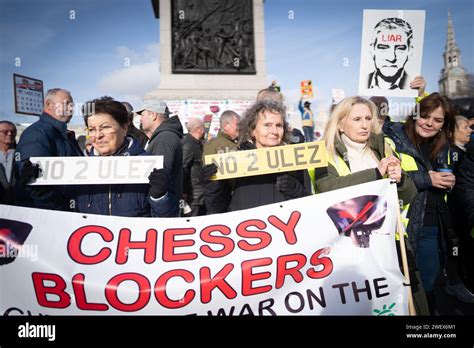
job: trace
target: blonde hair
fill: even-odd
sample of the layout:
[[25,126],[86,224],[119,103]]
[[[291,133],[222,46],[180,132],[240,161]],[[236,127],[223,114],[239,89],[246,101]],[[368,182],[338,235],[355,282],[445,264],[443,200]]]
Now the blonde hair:
[[341,128],[342,124],[350,113],[354,105],[358,104],[362,104],[368,107],[372,117],[370,131],[371,134],[381,134],[381,127],[379,122],[377,109],[375,104],[369,100],[358,96],[354,96],[343,99],[333,110],[325,127],[323,139],[325,143],[328,154],[335,154],[335,144],[336,140],[341,141],[341,135],[339,129]]

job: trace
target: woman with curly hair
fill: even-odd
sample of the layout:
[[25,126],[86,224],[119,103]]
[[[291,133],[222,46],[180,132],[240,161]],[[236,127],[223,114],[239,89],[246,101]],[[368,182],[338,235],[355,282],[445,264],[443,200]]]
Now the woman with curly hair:
[[[455,122],[454,109],[447,99],[438,93],[432,93],[421,100],[418,110],[409,115],[404,123],[395,123],[384,126],[384,133],[391,139],[394,149],[401,157],[401,165],[416,185],[418,192],[408,212],[409,222],[407,229],[409,239],[414,250],[422,281],[426,293],[431,314],[435,314],[435,282],[442,264],[445,268],[454,263],[449,260],[457,255],[458,239],[454,232],[451,216],[445,201],[446,194],[454,187],[456,179],[452,172],[452,146],[454,139]],[[467,290],[461,282],[457,281],[456,284],[447,284],[446,291],[450,294],[465,302],[474,303],[474,295]],[[454,276],[456,273],[448,271],[448,275]]]

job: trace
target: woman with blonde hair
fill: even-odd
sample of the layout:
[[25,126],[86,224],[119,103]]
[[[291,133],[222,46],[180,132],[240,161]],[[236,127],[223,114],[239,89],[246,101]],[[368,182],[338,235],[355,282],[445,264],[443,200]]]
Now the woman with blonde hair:
[[397,183],[399,198],[403,201],[404,205],[410,203],[415,196],[417,191],[413,183],[406,174],[402,172],[399,159],[394,156],[389,146],[385,144],[377,114],[377,109],[374,103],[362,97],[354,96],[345,99],[338,104],[333,111],[326,126],[323,138],[328,156],[328,167],[315,169],[315,188],[317,192],[324,192],[381,179],[385,177],[392,179]]
[[[315,188],[317,192],[324,192],[369,182],[385,178],[389,178],[396,182],[399,199],[404,207],[408,206],[417,194],[417,190],[414,184],[407,174],[401,170],[400,160],[394,155],[389,145],[385,143],[377,113],[377,107],[373,102],[358,96],[343,99],[334,109],[326,125],[323,139],[325,142],[329,167],[315,169]],[[414,266],[415,262],[410,249],[407,244],[408,265],[409,264],[411,284],[417,314],[427,314],[428,310],[425,296],[421,286],[421,282]],[[397,250],[401,247],[397,242]]]

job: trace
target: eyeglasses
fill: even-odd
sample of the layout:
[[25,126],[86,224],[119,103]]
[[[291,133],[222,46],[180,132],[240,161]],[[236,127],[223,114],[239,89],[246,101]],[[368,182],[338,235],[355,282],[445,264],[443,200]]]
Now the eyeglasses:
[[97,129],[93,128],[88,128],[87,130],[88,134],[90,137],[94,137],[98,135],[99,133],[106,134],[110,134],[115,132],[116,131],[114,127],[112,126],[102,126]]
[[0,133],[6,134],[10,134],[15,135],[18,133],[14,130],[0,130]]

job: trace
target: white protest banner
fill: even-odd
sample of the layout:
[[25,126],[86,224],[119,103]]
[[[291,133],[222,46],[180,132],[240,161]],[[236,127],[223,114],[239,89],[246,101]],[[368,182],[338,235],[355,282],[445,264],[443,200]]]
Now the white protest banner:
[[359,80],[359,95],[370,96],[417,97],[417,90],[410,89],[409,84],[421,71],[423,49],[425,18],[425,10],[364,10],[363,17],[363,28],[361,50],[361,60]]
[[217,174],[211,178],[217,180],[266,174],[278,172],[285,172],[303,169],[323,167],[327,166],[327,161],[324,141],[318,141],[309,143],[296,144],[263,148],[253,150],[239,151],[225,153],[205,156],[205,164],[209,164],[214,163],[218,168]]
[[39,164],[41,170],[40,175],[31,185],[77,185],[100,184],[130,184],[149,183],[148,176],[154,168],[158,169],[163,168],[163,156],[95,156],[91,157],[30,157],[31,162]]
[[0,206],[0,267],[1,296],[0,301],[0,314],[101,315],[137,314],[156,315],[240,315],[244,314],[267,315],[407,315],[407,289],[398,265],[394,234],[396,225],[397,197],[396,187],[387,180],[373,182],[327,193],[236,212],[191,218],[131,218],[90,215],[7,206]]

